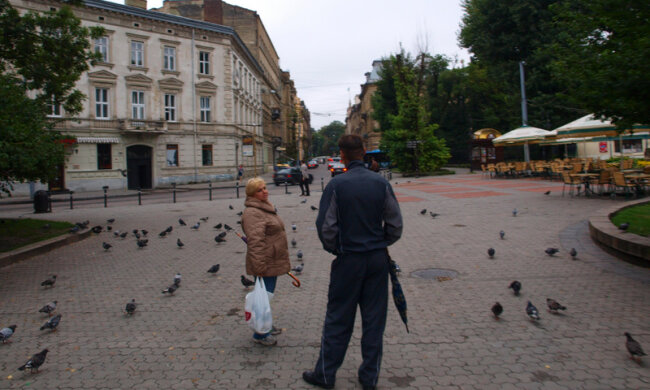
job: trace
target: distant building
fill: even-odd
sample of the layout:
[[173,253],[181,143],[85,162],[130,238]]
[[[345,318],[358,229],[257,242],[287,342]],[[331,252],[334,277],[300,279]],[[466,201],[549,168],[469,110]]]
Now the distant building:
[[365,74],[366,78],[366,82],[361,85],[361,93],[355,97],[355,102],[348,107],[346,119],[346,134],[356,134],[361,136],[367,151],[375,150],[379,148],[381,137],[379,130],[379,123],[372,118],[373,110],[371,100],[377,89],[376,83],[381,79],[379,73],[382,63],[379,59],[372,62],[372,71]]

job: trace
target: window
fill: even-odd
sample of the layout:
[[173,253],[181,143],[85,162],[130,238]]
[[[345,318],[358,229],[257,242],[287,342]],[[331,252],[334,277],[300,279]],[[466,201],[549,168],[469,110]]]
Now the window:
[[165,120],[168,121],[176,121],[176,112],[175,95],[173,94],[165,94],[164,97],[164,102]]
[[111,147],[111,143],[101,143],[97,145],[97,164],[98,170],[107,169],[112,169]]
[[95,88],[95,98],[96,112],[95,117],[98,119],[109,119],[109,113],[108,92],[108,88]]
[[212,144],[206,144],[202,145],[202,165],[205,166],[212,166],[213,164],[212,151]]
[[94,45],[95,52],[100,53],[102,58],[101,59],[102,62],[107,62],[109,61],[108,52],[108,37],[101,37],[96,39],[95,40],[95,47]]
[[164,46],[164,64],[163,69],[166,70],[174,71],[175,69],[175,63],[176,51],[175,47],[168,46]]
[[199,72],[200,74],[209,75],[210,73],[209,52],[200,51],[199,54]]
[[144,95],[144,91],[132,91],[131,99],[132,107],[132,119],[139,119],[141,120],[145,118],[145,110]]
[[203,122],[210,122],[211,118],[211,112],[210,97],[202,96],[200,98],[200,121]]
[[[641,153],[643,150],[642,143],[642,139],[622,139],[623,149],[623,153]],[[615,152],[620,154],[620,148],[619,139],[614,142],[615,146]]]
[[131,65],[139,67],[144,67],[144,43],[139,41],[131,41]]
[[48,105],[47,117],[60,117],[62,116],[61,112],[61,105],[56,103],[54,98],[52,98],[52,102]]
[[168,144],[167,147],[167,155],[166,153],[167,166],[172,167],[177,167],[178,165],[179,158],[178,153],[178,145],[176,144]]

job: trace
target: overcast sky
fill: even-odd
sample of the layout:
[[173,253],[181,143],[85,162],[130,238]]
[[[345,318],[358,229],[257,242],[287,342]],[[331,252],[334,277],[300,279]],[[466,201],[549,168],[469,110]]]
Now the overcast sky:
[[[397,52],[401,43],[407,52],[415,53],[420,45],[427,47],[429,53],[447,55],[452,58],[468,61],[468,51],[459,47],[457,38],[462,15],[461,0],[228,0],[227,3],[257,11],[261,18],[280,58],[281,69],[290,71],[300,97],[311,112],[311,126],[317,130],[335,120],[344,122],[348,104],[360,90],[360,85],[365,82],[365,73],[371,70],[372,61]],[[157,8],[162,6],[162,0],[148,0],[147,8]],[[120,3],[124,0],[110,0]]]

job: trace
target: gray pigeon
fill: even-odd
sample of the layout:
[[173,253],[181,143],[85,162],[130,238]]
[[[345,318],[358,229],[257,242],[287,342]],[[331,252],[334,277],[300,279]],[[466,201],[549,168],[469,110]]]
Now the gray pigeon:
[[623,334],[627,337],[626,343],[626,347],[632,359],[639,359],[643,356],[646,356],[646,354],[643,350],[641,346],[637,341],[633,339],[630,333],[626,332]]
[[177,245],[179,249],[182,248],[183,248],[184,244],[179,237],[177,240]]
[[141,239],[137,240],[137,245],[140,250],[146,246],[147,246],[148,240],[146,239],[139,240]]
[[164,237],[167,235],[167,231],[163,231],[159,233],[159,237],[163,238]]
[[47,279],[41,283],[41,286],[48,287],[53,287],[56,282],[57,275],[53,275],[48,279]]
[[307,202],[307,198],[305,198],[299,203],[303,204]]
[[297,254],[297,258],[300,259],[304,258],[303,257],[303,254],[301,250],[298,250]]
[[577,252],[575,248],[571,248],[570,252],[569,253],[571,256],[573,260],[575,260],[577,255]]
[[498,320],[503,311],[503,309],[502,305],[498,302],[497,302],[492,306],[491,310],[495,318],[496,319]]
[[200,226],[200,222],[198,222],[190,228],[193,230],[198,230]]
[[224,228],[226,231],[230,231],[234,229],[227,224],[224,224]]
[[302,271],[304,267],[304,263],[301,263],[301,264],[297,266],[292,268],[291,271],[292,271],[297,274],[300,274]]
[[529,301],[528,301],[526,309],[526,312],[530,319],[537,321],[540,319],[538,311],[536,307]]
[[219,235],[214,238],[214,239],[217,244],[222,244],[220,243],[226,242],[226,240],[220,236]]
[[621,230],[626,231],[629,227],[629,223],[625,222],[626,223],[621,223],[618,228]]
[[115,218],[111,218],[106,221],[108,222],[106,223],[111,224],[115,222]]
[[45,329],[50,329],[53,331],[55,331],[59,324],[62,316],[63,315],[59,314],[55,316],[50,318],[40,329],[41,331]]
[[318,208],[312,205],[311,207],[310,205],[311,210],[315,211],[319,209]]
[[105,251],[108,251],[112,246],[111,244],[104,242],[103,241],[102,246]]
[[557,313],[559,309],[560,310],[566,310],[566,307],[562,305],[558,302],[553,299],[549,298],[547,298],[547,304],[549,311],[553,313]]
[[178,273],[174,276],[173,283],[176,287],[179,287],[181,282],[181,279],[182,277],[180,272],[176,272]]
[[499,233],[500,239],[502,239],[503,240],[505,236],[505,233],[502,229]]
[[41,308],[39,311],[40,312],[47,313],[45,314],[51,315],[56,309],[58,301],[52,301]]
[[6,343],[10,342],[8,338],[11,338],[14,333],[17,326],[15,325],[11,325],[11,326],[1,329],[0,330],[0,340],[3,344]]
[[435,219],[439,214],[438,213],[430,212],[429,211],[430,216]]
[[516,217],[518,213],[517,209],[515,207],[512,212],[514,218],[515,217]]
[[247,278],[243,275],[241,275],[241,282],[244,287],[247,288],[252,286],[255,285],[255,282]]
[[291,243],[292,247],[296,247],[297,243],[294,237],[291,241]]
[[39,367],[45,362],[46,356],[49,351],[48,349],[45,349],[40,352],[32,356],[25,364],[18,368],[18,370],[23,371],[26,369],[30,369],[31,372],[38,371]]
[[547,248],[545,251],[545,253],[549,256],[553,256],[560,251],[556,248]]
[[213,275],[217,273],[218,272],[220,268],[220,264],[216,264],[212,266],[207,272],[213,274]]
[[427,209],[422,209],[420,212],[421,215],[425,215],[427,211]]
[[489,258],[493,258],[495,254],[495,249],[493,248],[489,248],[487,252],[489,257]]
[[137,307],[137,305],[134,298],[133,300],[132,298],[131,302],[129,302],[126,304],[125,311],[127,315],[133,315]]
[[294,224],[291,225],[292,231],[296,232],[295,231],[297,230],[297,226]]
[[517,297],[520,293],[520,291],[522,286],[520,282],[515,280],[509,286],[509,288],[513,290],[514,293]]
[[168,289],[162,290],[162,294],[168,294],[173,295],[176,290],[178,286],[177,286],[174,284],[172,284],[172,285],[167,288]]
[[229,209],[232,210],[234,209],[232,205],[229,205]]
[[209,218],[210,217],[202,217],[199,219],[203,222],[207,222]]
[[213,227],[215,228],[213,229],[221,229],[223,225],[221,224],[223,223],[219,223]]
[[186,225],[185,221],[181,218],[180,217],[178,221],[181,226],[186,226]]

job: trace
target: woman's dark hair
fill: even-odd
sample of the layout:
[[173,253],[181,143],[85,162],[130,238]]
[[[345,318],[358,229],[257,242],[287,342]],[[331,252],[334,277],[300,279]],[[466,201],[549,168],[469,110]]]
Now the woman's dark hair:
[[362,160],[365,153],[363,142],[362,138],[355,134],[348,134],[340,137],[338,141],[338,145],[340,150],[344,152],[346,157],[349,161],[356,160]]

